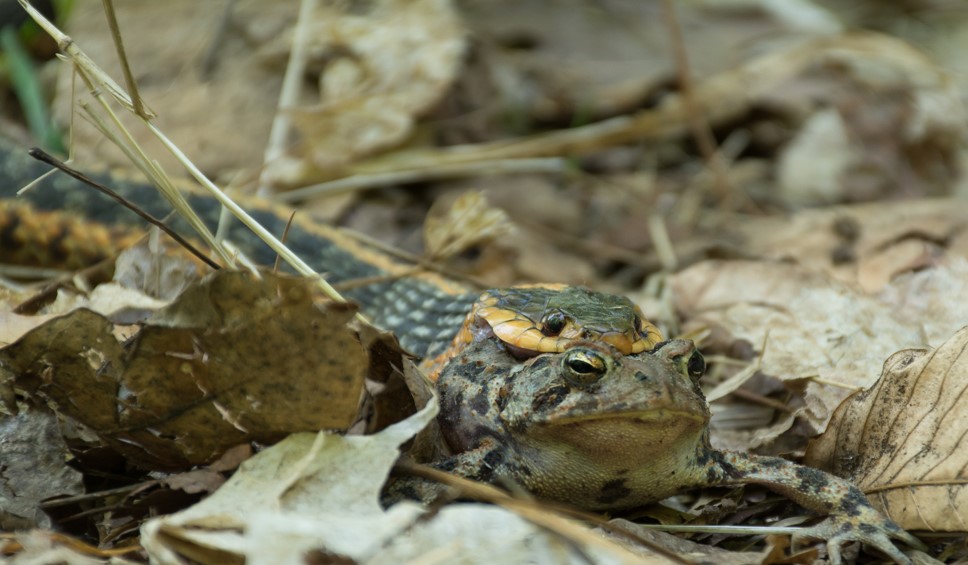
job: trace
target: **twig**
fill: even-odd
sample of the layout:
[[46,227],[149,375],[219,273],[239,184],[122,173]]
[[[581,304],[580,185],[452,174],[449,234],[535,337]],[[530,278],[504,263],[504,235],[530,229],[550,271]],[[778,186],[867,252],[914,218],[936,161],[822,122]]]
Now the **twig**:
[[220,48],[225,39],[227,30],[232,19],[232,13],[236,4],[236,0],[228,0],[225,7],[220,16],[208,46],[202,58],[200,69],[200,74],[205,78],[209,77],[214,69],[217,55]]
[[545,158],[502,159],[489,161],[447,164],[427,168],[371,174],[361,174],[321,183],[273,195],[274,200],[289,202],[307,199],[312,197],[333,195],[365,189],[379,188],[385,186],[408,184],[444,179],[488,175],[539,173],[558,174],[568,171],[568,161],[562,157]]
[[492,485],[478,482],[451,474],[428,466],[405,461],[401,461],[394,465],[394,470],[446,485],[459,490],[467,498],[490,503],[503,507],[537,526],[574,541],[593,544],[606,551],[620,551],[616,556],[622,556],[627,550],[621,545],[610,543],[596,535],[590,538],[582,535],[590,530],[572,528],[573,520],[582,520],[596,525],[639,543],[672,562],[687,564],[692,562],[653,541],[644,538],[630,531],[613,525],[602,516],[582,511],[568,505],[551,502],[517,498]]
[[262,171],[257,195],[266,198],[272,194],[269,184],[268,165],[283,155],[290,128],[290,118],[286,109],[295,105],[299,94],[308,56],[310,21],[317,5],[317,0],[302,0],[294,33],[288,64],[284,75],[277,109],[266,146]]
[[127,87],[132,99],[134,112],[140,117],[144,119],[148,119],[138,89],[137,84],[131,71],[118,24],[115,11],[113,4],[113,0],[102,0],[102,4],[103,8],[117,53]]
[[48,164],[64,172],[70,176],[88,185],[111,198],[146,221],[157,227],[173,238],[176,242],[209,266],[217,271],[221,266],[208,257],[162,221],[149,214],[119,195],[111,189],[80,172],[70,167],[41,149],[35,147],[29,150],[29,155],[38,160]]
[[[281,239],[281,243],[285,244],[288,238],[289,233],[297,210],[293,210],[289,217],[284,229]],[[273,266],[273,273],[278,272],[281,257],[277,254]]]
[[76,503],[83,502],[105,498],[121,494],[128,494],[142,489],[161,484],[162,480],[151,480],[143,482],[105,490],[51,500],[40,503],[40,508],[45,509],[58,507]]
[[681,29],[672,0],[663,0],[663,13],[670,38],[676,63],[677,77],[687,120],[698,148],[706,163],[713,173],[713,185],[724,208],[728,209],[733,192],[729,183],[725,164],[720,157],[708,122],[705,118],[702,107],[697,100],[695,89],[692,81],[689,62]]

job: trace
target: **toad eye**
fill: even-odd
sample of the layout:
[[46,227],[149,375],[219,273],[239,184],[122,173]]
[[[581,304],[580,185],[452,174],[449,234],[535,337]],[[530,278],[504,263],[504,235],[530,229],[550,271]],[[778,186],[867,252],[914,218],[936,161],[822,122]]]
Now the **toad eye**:
[[566,324],[566,317],[561,311],[556,311],[546,315],[541,322],[542,326],[541,330],[544,335],[549,336],[558,336],[564,328]]
[[640,335],[644,337],[648,337],[653,334],[657,333],[654,325],[643,317],[637,317],[636,322],[637,330]]
[[602,378],[608,370],[607,362],[603,356],[593,351],[575,349],[567,352],[563,361],[564,374],[565,380],[574,386],[582,387],[593,384]]
[[687,362],[687,370],[690,376],[694,378],[700,378],[704,373],[706,366],[704,358],[698,351],[694,351],[689,358]]

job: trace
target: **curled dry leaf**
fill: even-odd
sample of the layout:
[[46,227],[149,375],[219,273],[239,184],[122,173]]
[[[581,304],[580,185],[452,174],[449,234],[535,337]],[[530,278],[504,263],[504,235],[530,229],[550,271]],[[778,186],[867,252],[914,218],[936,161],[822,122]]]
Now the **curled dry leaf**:
[[322,172],[336,171],[358,158],[400,143],[410,135],[417,116],[437,102],[457,75],[465,44],[464,33],[458,16],[449,0],[392,0],[369,4],[363,11],[342,3],[327,3],[316,11],[311,27],[309,50],[314,60],[325,67],[320,80],[321,104],[315,107],[294,109],[294,123],[302,132],[313,162]]
[[494,239],[511,232],[513,227],[508,216],[503,210],[490,206],[481,192],[475,191],[464,192],[445,212],[440,212],[436,207],[429,213],[424,225],[424,241],[427,255],[435,259],[446,259],[461,253],[474,246]]
[[825,434],[812,443],[807,454],[807,461],[853,481],[896,522],[906,529],[920,529],[936,531],[968,531],[968,408],[968,327],[961,329],[936,350],[902,350],[886,360],[881,378],[874,387],[851,397],[837,410]]
[[160,230],[152,229],[148,237],[121,252],[116,260],[114,280],[121,287],[139,290],[149,296],[168,301],[172,300],[182,293],[190,284],[199,278],[195,264],[180,254],[166,253],[163,244],[159,243]]
[[123,345],[113,336],[114,326],[98,314],[82,309],[43,325],[0,353],[0,361],[7,365],[18,387],[30,395],[44,395],[59,413],[85,425],[134,462],[155,469],[178,469],[215,460],[228,447],[249,441],[274,441],[296,430],[345,429],[356,417],[368,357],[354,331],[345,326],[355,312],[351,306],[326,302],[318,307],[313,304],[313,285],[309,280],[265,274],[261,281],[246,273],[219,271],[188,290]]

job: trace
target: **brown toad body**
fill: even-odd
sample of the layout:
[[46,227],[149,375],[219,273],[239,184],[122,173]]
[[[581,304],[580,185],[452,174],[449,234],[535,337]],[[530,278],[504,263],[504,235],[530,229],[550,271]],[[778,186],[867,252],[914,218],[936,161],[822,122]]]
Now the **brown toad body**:
[[[690,340],[673,340],[660,345],[652,352],[624,357],[606,343],[581,342],[564,352],[545,354],[522,362],[508,355],[495,339],[482,339],[472,344],[446,366],[437,383],[442,408],[438,421],[451,455],[433,466],[482,482],[515,482],[538,496],[592,510],[618,510],[637,507],[694,487],[761,484],[828,518],[794,537],[827,540],[831,562],[840,562],[840,544],[856,540],[878,548],[899,563],[910,563],[891,541],[893,537],[920,548],[920,542],[874,509],[860,490],[841,478],[779,458],[714,450],[708,440],[709,411],[698,382],[705,365]],[[431,499],[440,487],[417,480],[392,486],[397,495]]]

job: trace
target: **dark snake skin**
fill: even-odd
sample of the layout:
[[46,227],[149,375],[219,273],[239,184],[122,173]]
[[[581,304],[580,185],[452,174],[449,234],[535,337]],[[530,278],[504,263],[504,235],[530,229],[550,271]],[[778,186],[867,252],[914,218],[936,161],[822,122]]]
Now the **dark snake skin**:
[[[99,224],[118,230],[144,229],[144,221],[101,194],[62,173],[54,173],[22,196],[16,197],[16,191],[49,170],[47,166],[30,158],[26,149],[0,140],[0,261],[15,264],[35,263],[50,256],[66,265],[77,246],[67,244],[76,238],[84,239],[84,230]],[[446,349],[479,294],[452,285],[447,289],[432,279],[410,276],[355,287],[344,292],[345,297],[360,304],[362,312],[379,326],[396,334],[404,348],[420,357],[434,356]],[[332,283],[386,275],[395,268],[399,270],[408,267],[374,250],[364,258],[351,251],[366,246],[334,229],[314,222],[304,214],[297,214],[290,228],[286,242],[289,248]],[[105,174],[91,174],[94,178],[156,217],[166,217],[171,207],[154,188],[142,182],[114,178]],[[262,200],[246,198],[239,203],[271,233],[281,237],[292,209]],[[239,222],[233,221],[225,237],[258,264],[272,265],[276,254]],[[53,232],[45,237],[48,249],[28,249],[34,244],[16,230],[26,216],[44,211],[61,213],[54,219],[46,220],[42,228]],[[215,230],[221,207],[212,197],[189,191],[186,195],[192,207],[211,229]],[[176,219],[169,224],[182,235],[191,236],[191,230],[183,220]],[[81,262],[93,263],[100,257],[84,257]]]

